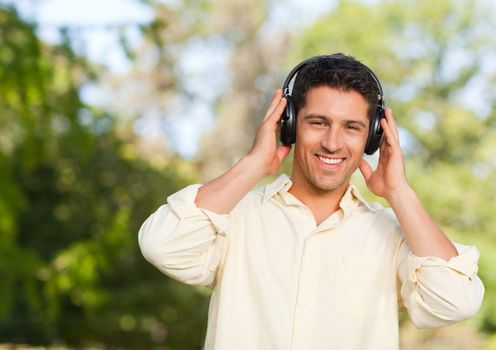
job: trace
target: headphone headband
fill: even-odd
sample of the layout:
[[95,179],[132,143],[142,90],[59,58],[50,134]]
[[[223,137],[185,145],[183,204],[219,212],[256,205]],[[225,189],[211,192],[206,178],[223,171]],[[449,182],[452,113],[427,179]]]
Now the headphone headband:
[[[312,62],[325,58],[340,60],[345,59],[341,55],[337,54],[333,54],[331,55],[321,55],[312,57],[307,59],[300,63],[292,69],[286,78],[284,82],[282,90],[283,90],[283,95],[288,95],[290,94],[289,90],[289,86],[292,80],[303,67]],[[383,90],[380,82],[378,78],[372,70],[366,65],[362,63],[357,61],[360,64],[365,68],[366,68],[369,73],[375,82],[378,90],[378,103],[383,109],[385,106],[385,102],[383,96]]]

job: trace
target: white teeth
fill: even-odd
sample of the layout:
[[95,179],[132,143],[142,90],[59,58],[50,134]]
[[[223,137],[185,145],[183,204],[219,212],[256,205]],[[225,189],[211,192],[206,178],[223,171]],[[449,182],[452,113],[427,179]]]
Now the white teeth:
[[342,162],[343,160],[342,158],[336,159],[332,159],[319,156],[317,157],[322,161],[327,164],[338,164]]

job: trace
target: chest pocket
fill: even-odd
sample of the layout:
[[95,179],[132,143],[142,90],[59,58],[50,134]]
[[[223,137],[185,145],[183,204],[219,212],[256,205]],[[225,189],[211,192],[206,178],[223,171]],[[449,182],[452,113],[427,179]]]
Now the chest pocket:
[[334,261],[334,265],[332,269],[334,285],[331,288],[329,304],[330,308],[344,317],[348,317],[364,319],[375,319],[387,316],[392,306],[396,299],[394,295],[395,291],[394,284],[392,285],[390,269],[385,264],[384,260],[381,256],[347,255],[338,255]]

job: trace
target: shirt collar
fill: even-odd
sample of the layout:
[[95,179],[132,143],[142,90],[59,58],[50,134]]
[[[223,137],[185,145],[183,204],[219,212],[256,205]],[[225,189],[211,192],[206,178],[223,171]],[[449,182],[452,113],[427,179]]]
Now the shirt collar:
[[349,209],[356,207],[359,203],[363,204],[369,211],[375,211],[374,207],[369,203],[365,200],[358,190],[354,185],[350,183],[340,203],[340,207],[344,210]]
[[[347,189],[340,202],[340,207],[346,212],[352,209],[357,207],[360,203],[364,205],[367,209],[371,211],[375,211],[374,207],[365,200],[359,192],[355,186],[350,183]],[[277,193],[281,193],[281,195],[288,192],[292,184],[291,179],[285,174],[281,174],[276,180],[269,184],[265,186],[264,190],[263,203],[267,202],[270,198],[274,197]]]
[[263,201],[264,203],[270,199],[272,197],[279,192],[288,192],[288,191],[292,184],[292,182],[289,177],[285,174],[281,174],[276,180],[269,184],[265,186],[264,190],[264,194]]

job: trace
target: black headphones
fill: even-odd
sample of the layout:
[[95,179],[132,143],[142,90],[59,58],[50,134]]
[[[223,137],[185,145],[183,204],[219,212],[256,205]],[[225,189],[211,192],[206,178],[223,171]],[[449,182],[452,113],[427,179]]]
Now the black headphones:
[[[289,85],[300,69],[309,63],[322,59],[333,59],[338,60],[344,58],[340,55],[323,55],[310,58],[302,62],[292,69],[285,81],[282,88],[283,94],[287,101],[287,104],[281,118],[280,140],[285,145],[290,145],[295,143],[296,139],[296,110],[294,102],[289,90]],[[376,113],[371,117],[369,131],[364,153],[370,155],[376,152],[382,142],[383,136],[383,131],[380,125],[380,120],[385,117],[384,113],[385,107],[385,102],[383,98],[383,91],[379,80],[372,70],[362,63],[361,64],[366,68],[377,85],[378,93],[378,103],[376,109]]]

